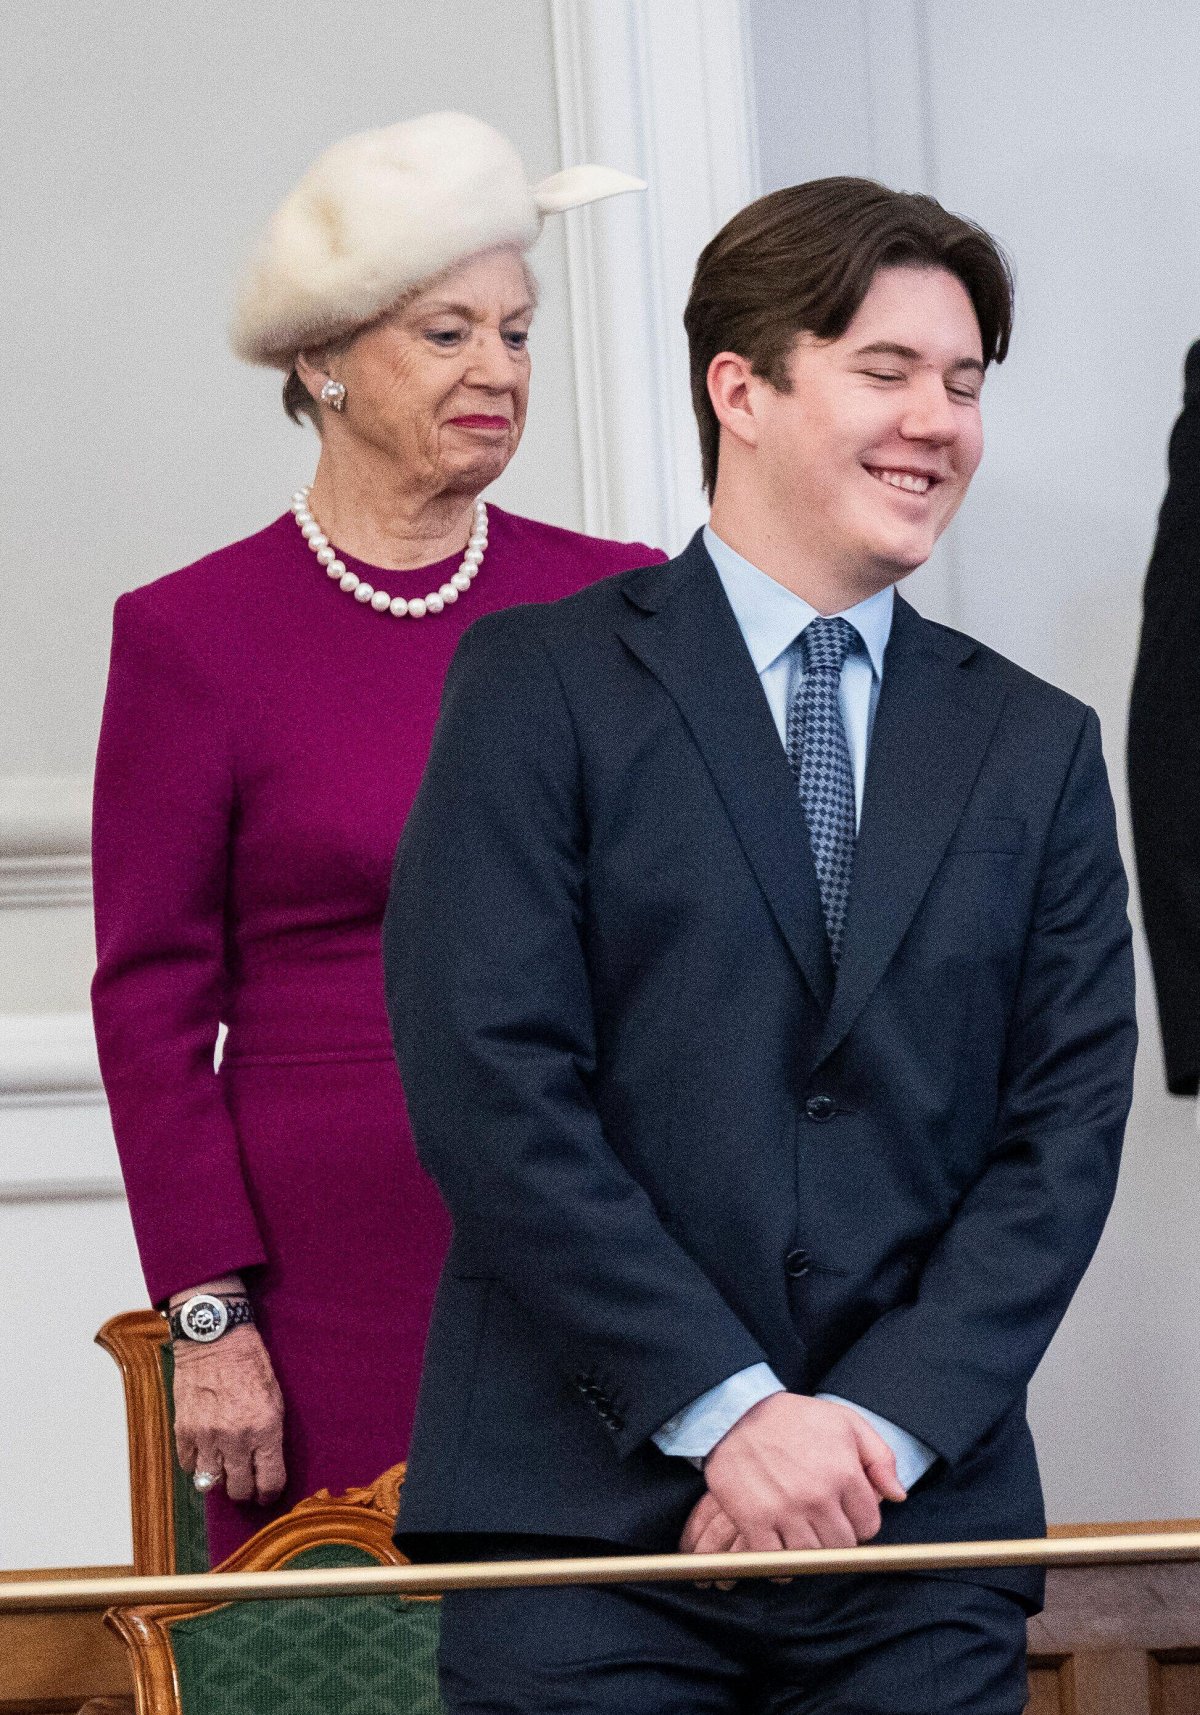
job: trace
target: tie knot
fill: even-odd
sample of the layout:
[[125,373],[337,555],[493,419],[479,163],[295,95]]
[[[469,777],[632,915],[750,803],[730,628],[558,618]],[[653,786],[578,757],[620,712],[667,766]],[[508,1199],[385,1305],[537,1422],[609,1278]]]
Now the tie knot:
[[803,664],[806,672],[840,672],[847,657],[860,644],[859,634],[846,618],[838,616],[833,618],[817,617],[800,634],[800,645]]

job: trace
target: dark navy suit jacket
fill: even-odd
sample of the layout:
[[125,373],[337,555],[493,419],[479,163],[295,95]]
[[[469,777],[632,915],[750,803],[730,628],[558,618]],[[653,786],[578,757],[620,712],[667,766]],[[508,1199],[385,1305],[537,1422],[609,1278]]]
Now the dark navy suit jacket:
[[[1130,1094],[1135,1031],[1126,889],[1094,713],[968,638],[926,621],[898,599],[872,741],[843,958],[834,979],[803,815],[771,714],[712,562],[698,537],[676,561],[612,578],[562,602],[488,615],[465,636],[450,671],[428,770],[400,846],[384,935],[390,1010],[417,1146],[453,1213],[455,1235],[432,1322],[398,1538],[413,1556],[469,1553],[458,1533],[527,1532],[600,1538],[648,1551],[672,1548],[703,1485],[699,1472],[649,1439],[670,1416],[733,1372],[766,1359],[789,1389],[842,1394],[906,1428],[941,1456],[904,1505],[886,1505],[882,1541],[1038,1535],[1045,1526],[1024,1390],[1092,1254],[1112,1198]],[[1037,1598],[1036,1573],[980,1575]]]

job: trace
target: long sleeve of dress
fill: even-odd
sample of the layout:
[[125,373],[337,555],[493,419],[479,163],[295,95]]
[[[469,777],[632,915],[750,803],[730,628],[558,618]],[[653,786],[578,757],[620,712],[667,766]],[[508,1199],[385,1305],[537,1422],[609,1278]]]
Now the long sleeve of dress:
[[97,761],[93,822],[93,855],[98,966],[93,987],[93,1009],[100,1061],[145,1277],[152,1302],[223,1273],[266,1260],[262,1240],[246,1187],[235,1130],[213,1064],[225,978],[225,904],[230,834],[235,802],[228,710],[220,686],[188,639],[140,591],[121,598],[116,607],[111,665]]

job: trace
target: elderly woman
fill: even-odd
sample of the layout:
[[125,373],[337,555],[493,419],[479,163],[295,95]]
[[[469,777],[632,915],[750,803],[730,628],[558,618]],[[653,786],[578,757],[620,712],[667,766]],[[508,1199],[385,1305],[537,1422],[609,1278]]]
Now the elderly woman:
[[[531,189],[511,145],[489,127],[459,114],[436,114],[342,141],[318,161],[275,215],[241,290],[232,338],[239,356],[285,370],[284,404],[315,422],[322,442],[314,480],[267,529],[119,599],[95,786],[94,865],[99,964],[92,996],[100,1055],[150,1299],[172,1312],[179,1457],[207,1498],[213,1562],[302,1494],[368,1482],[405,1454],[431,1297],[448,1239],[448,1217],[415,1160],[385,1016],[379,938],[393,852],[427,755],[444,673],[462,632],[478,614],[513,603],[554,599],[606,575],[662,556],[642,545],[598,541],[512,515],[479,499],[516,452],[526,415],[535,288],[524,258],[546,212],[640,185],[601,168],[577,168]],[[221,1022],[229,1029],[218,1071],[213,1056]]]

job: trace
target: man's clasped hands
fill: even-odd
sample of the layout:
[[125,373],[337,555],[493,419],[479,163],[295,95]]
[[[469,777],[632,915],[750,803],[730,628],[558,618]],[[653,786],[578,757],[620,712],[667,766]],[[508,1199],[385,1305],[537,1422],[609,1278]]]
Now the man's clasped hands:
[[903,1502],[907,1493],[898,1481],[894,1453],[856,1411],[841,1404],[779,1391],[754,1405],[715,1446],[703,1464],[707,1489],[691,1513],[679,1544],[684,1552],[705,1553],[851,1547],[875,1537],[881,1526],[880,1500]]

